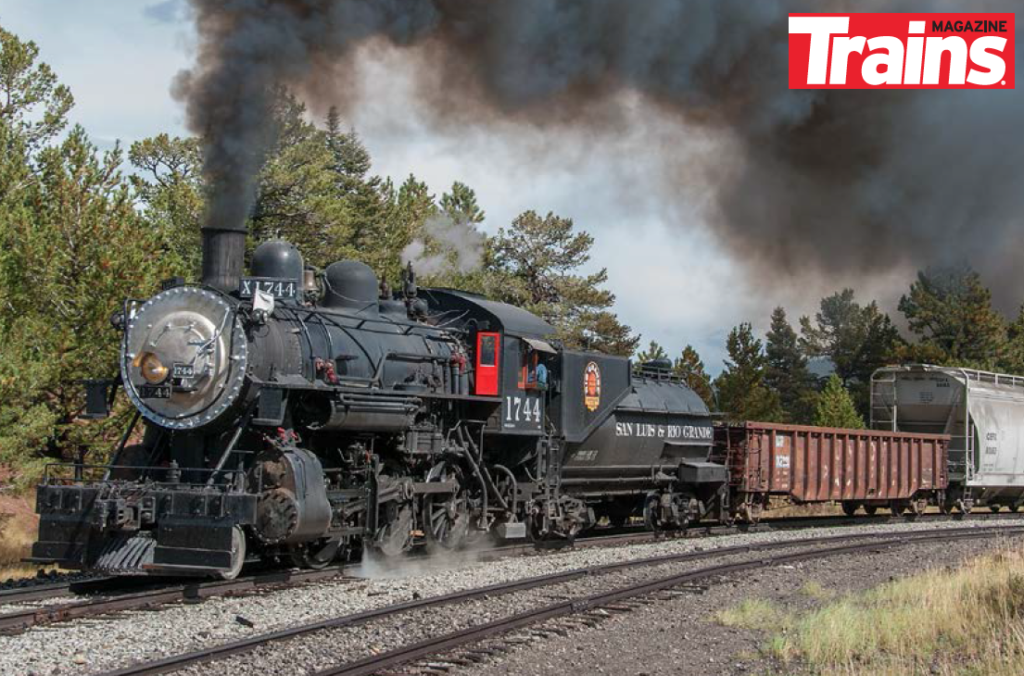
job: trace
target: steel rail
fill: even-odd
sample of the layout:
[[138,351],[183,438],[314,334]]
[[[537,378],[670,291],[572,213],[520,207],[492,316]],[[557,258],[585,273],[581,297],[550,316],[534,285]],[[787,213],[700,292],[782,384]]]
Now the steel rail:
[[213,661],[248,652],[270,643],[283,641],[326,630],[355,626],[383,617],[426,608],[438,607],[493,596],[558,584],[587,576],[634,568],[689,561],[793,547],[804,547],[856,540],[870,540],[859,545],[844,544],[843,548],[854,546],[865,548],[879,546],[879,540],[897,543],[905,543],[943,538],[982,537],[1000,534],[1015,535],[1024,534],[1024,526],[948,528],[894,533],[890,532],[860,533],[738,545],[609,563],[523,579],[414,600],[292,627],[106,672],[103,676],[150,676],[172,672],[194,665]]

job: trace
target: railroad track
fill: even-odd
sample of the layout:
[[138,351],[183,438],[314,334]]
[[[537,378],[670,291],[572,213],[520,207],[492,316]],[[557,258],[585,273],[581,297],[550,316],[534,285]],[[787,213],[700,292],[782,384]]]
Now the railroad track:
[[80,595],[115,580],[115,578],[104,576],[82,580],[39,583],[23,587],[0,590],[0,605],[24,603],[68,596]]
[[[80,581],[43,584],[25,588],[0,591],[0,606],[68,597],[90,597],[85,600],[20,609],[0,614],[0,634],[11,635],[38,625],[51,624],[125,611],[147,609],[178,602],[193,602],[213,597],[237,595],[319,581],[357,573],[359,564],[333,566],[322,570],[294,570],[272,571],[248,576],[231,581],[194,581],[161,584],[144,577],[98,577]],[[577,548],[619,546],[652,542],[661,537],[698,537],[804,529],[818,527],[846,527],[906,522],[904,518],[880,515],[849,517],[795,517],[767,520],[755,525],[701,526],[692,528],[684,535],[655,534],[645,530],[616,528],[578,540],[572,545]],[[519,555],[542,555],[559,547],[537,549],[530,543],[489,547],[478,552],[479,560],[488,561]],[[928,513],[918,518],[939,522],[957,520],[962,517]],[[1017,514],[973,515],[988,520],[1020,518]]]
[[[227,581],[205,581],[201,580],[164,584],[147,577],[98,577],[83,581],[42,584],[26,588],[0,591],[0,605],[12,605],[68,597],[90,597],[80,601],[20,609],[0,614],[0,635],[12,635],[38,625],[51,624],[127,611],[148,609],[179,602],[193,602],[214,597],[236,595],[303,584],[342,577],[359,572],[360,564],[341,564],[318,570],[288,570],[270,571]],[[578,547],[601,546],[615,546],[634,541],[641,542],[652,541],[652,533],[635,531],[594,537],[579,541]],[[481,550],[481,557],[494,560],[535,550],[532,546],[521,544]]]
[[[593,566],[415,600],[271,632],[108,672],[102,676],[148,676],[163,674],[249,652],[274,643],[307,636],[327,630],[351,627],[412,611],[435,608],[568,582],[589,576],[672,563],[689,562],[784,549],[808,548],[804,551],[763,556],[733,563],[716,563],[705,567],[588,596],[567,599],[532,610],[336,666],[317,673],[316,676],[352,676],[373,674],[454,650],[528,626],[564,616],[588,612],[627,600],[667,590],[680,585],[747,570],[813,559],[929,541],[1019,535],[1024,534],[1023,526],[947,528],[895,533],[861,533],[732,546]],[[460,657],[448,663],[459,664]]]
[[[200,581],[163,585],[136,592],[123,593],[123,586],[113,595],[81,601],[29,608],[0,614],[0,634],[18,633],[36,625],[49,624],[125,611],[146,609],[177,602],[198,601],[209,597],[238,595],[263,590],[309,583],[343,576],[349,566],[333,566],[319,570],[290,570],[261,573],[228,581]],[[71,594],[100,594],[104,590],[100,585],[105,582],[132,580],[138,585],[147,578],[103,578],[81,583],[70,583],[70,590],[51,589],[49,596],[36,597],[36,600]],[[33,600],[30,593],[17,598],[19,603]],[[92,584],[88,592],[82,588],[74,589],[79,584]],[[42,595],[44,590],[35,590]]]
[[[766,518],[755,524],[737,524],[729,525],[701,524],[690,527],[687,531],[654,533],[642,527],[630,528],[609,528],[607,533],[598,532],[575,541],[571,546],[578,548],[625,545],[657,541],[661,539],[692,538],[822,528],[840,528],[873,525],[887,525],[909,523],[933,522],[937,523],[980,520],[989,521],[1016,520],[1024,522],[1021,514],[1006,512],[993,514],[987,511],[973,513],[969,515],[955,514],[928,513],[917,516],[895,516],[887,514],[847,516],[805,516]],[[492,555],[496,559],[511,554],[530,554],[567,548],[571,545],[555,543],[537,548],[531,543],[504,545],[481,551],[481,559],[488,560]]]

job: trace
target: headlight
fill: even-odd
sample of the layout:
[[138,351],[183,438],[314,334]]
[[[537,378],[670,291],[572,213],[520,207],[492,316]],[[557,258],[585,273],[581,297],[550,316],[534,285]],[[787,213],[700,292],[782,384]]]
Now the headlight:
[[168,374],[168,369],[154,353],[149,352],[144,355],[140,361],[139,366],[140,372],[144,379],[152,384],[158,384],[165,381]]

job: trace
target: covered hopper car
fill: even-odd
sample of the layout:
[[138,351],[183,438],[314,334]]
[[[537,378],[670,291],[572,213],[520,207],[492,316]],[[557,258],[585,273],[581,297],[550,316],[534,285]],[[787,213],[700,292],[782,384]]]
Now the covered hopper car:
[[950,435],[949,487],[942,508],[968,513],[974,505],[988,506],[995,512],[1004,506],[1016,512],[1024,502],[1024,378],[963,368],[916,364],[881,368],[873,375],[871,386],[871,422],[873,428],[910,433],[937,433]]

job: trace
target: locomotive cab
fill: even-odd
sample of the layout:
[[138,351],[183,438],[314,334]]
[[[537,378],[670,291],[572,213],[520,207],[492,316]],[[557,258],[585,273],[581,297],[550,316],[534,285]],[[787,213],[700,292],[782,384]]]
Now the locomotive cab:
[[536,384],[537,365],[551,360],[558,352],[549,342],[555,332],[555,328],[534,315],[514,306],[496,302],[470,293],[446,289],[430,289],[423,292],[430,308],[438,317],[456,316],[464,330],[475,337],[469,342],[475,346],[474,363],[474,395],[491,398],[499,405],[488,417],[484,430],[487,435],[538,437],[543,433],[546,410],[544,393]]

